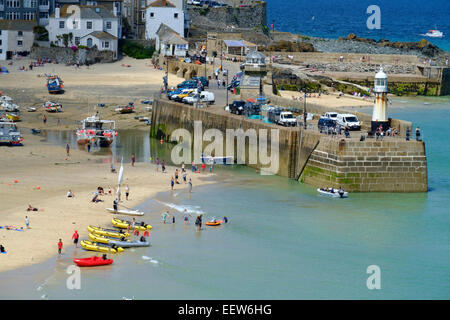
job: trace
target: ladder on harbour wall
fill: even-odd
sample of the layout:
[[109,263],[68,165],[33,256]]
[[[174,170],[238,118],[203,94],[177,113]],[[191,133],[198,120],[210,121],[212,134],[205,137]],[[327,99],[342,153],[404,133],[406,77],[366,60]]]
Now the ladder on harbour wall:
[[[298,142],[298,150],[296,153],[296,157],[295,168],[296,168],[294,177],[298,182],[312,154],[320,143],[320,136],[319,138],[315,143],[313,147],[309,150],[307,150],[306,146],[303,145],[303,130],[301,130],[300,133],[300,138]],[[302,155],[306,155],[306,158],[303,164],[301,163]],[[303,152],[302,154],[302,150],[304,150]]]

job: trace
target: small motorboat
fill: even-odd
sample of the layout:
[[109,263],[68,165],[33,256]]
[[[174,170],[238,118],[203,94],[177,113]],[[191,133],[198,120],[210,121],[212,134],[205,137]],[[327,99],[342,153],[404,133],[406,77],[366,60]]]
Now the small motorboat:
[[29,112],[36,112],[37,110],[37,108],[33,107],[28,107],[27,110]]
[[348,196],[348,192],[344,191],[343,192],[339,192],[339,189],[333,189],[333,192],[320,188],[319,188],[316,190],[320,193],[319,194],[335,198],[347,198]]
[[104,257],[91,256],[93,257],[85,258],[73,259],[73,262],[78,265],[76,266],[83,267],[89,267],[98,266],[109,265],[113,263],[113,259],[106,259],[106,255],[102,256]]
[[442,32],[438,30],[430,30],[425,34],[422,35],[425,36],[435,38],[440,38],[444,37],[444,36],[443,32]]
[[[113,226],[122,229],[128,229],[132,222],[131,221],[123,220],[117,218],[113,218],[112,221]],[[145,223],[146,222],[140,221],[135,221],[134,230],[143,231],[149,230],[152,229],[152,226]]]
[[205,225],[210,226],[218,226],[222,224],[223,222],[223,220],[214,220],[206,222],[205,221]]
[[[141,211],[137,210],[122,209],[118,209],[117,212],[117,214],[120,214],[134,216],[143,216],[145,213]],[[107,211],[112,213],[116,213],[115,212],[113,208],[106,208]]]
[[92,226],[88,226],[87,229],[90,233],[98,235],[112,237],[117,238],[128,237],[131,235],[130,234],[125,232],[119,231],[115,229],[109,229],[98,227]]

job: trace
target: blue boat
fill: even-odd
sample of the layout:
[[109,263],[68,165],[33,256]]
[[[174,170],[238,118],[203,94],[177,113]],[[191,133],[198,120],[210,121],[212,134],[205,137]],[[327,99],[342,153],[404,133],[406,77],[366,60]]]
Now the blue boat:
[[47,78],[47,84],[46,84],[49,93],[60,93],[64,92],[63,88],[64,86],[64,82],[57,76],[51,76]]

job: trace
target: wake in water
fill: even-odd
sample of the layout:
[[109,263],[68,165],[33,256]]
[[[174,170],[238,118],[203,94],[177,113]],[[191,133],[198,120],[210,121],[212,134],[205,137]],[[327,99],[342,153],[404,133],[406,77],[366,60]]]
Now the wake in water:
[[185,209],[188,213],[193,213],[198,215],[203,214],[205,214],[205,212],[199,209],[202,207],[198,206],[182,205],[177,205],[173,203],[167,203],[157,200],[156,199],[157,202],[177,211],[181,213],[183,213]]
[[141,257],[143,258],[141,259],[146,260],[152,263],[156,264],[160,263],[159,262],[151,257],[145,256],[145,255]]

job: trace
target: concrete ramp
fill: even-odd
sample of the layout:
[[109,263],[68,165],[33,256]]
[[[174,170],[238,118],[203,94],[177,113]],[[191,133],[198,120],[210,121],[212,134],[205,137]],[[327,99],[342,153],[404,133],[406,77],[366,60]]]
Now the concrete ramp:
[[319,133],[304,131],[306,130],[301,130],[300,133],[297,161],[296,180],[299,180],[305,168],[312,153],[316,149],[320,142],[321,135]]

